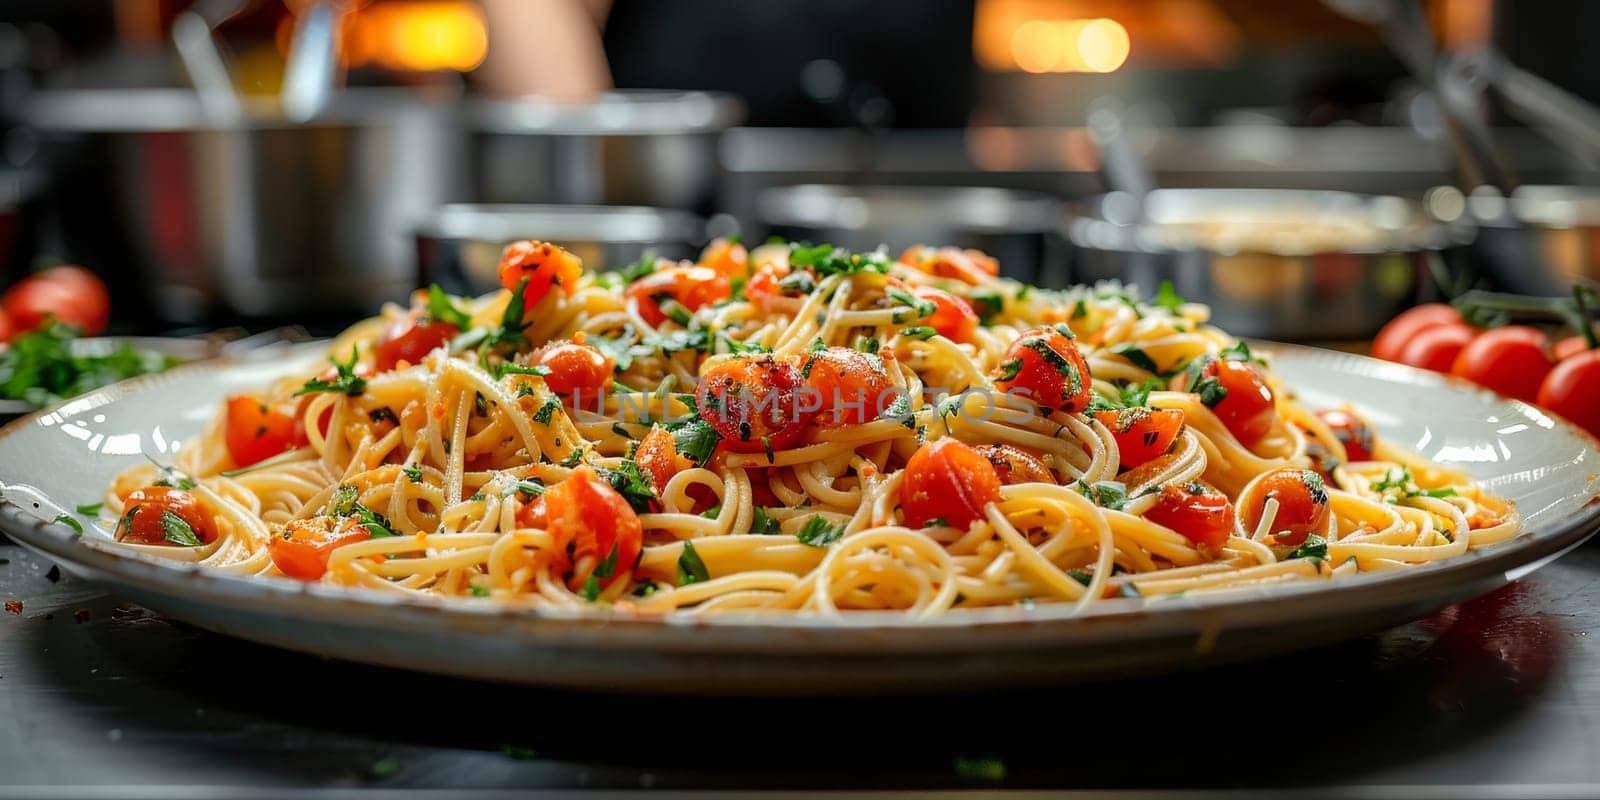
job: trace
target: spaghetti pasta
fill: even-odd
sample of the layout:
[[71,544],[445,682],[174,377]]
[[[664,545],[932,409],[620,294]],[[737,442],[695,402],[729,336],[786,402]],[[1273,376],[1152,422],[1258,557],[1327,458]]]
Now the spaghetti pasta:
[[606,606],[644,613],[801,613],[828,616],[864,609],[895,610],[920,619],[973,607],[1060,602],[1082,609],[1110,598],[1210,592],[1411,567],[1503,541],[1519,532],[1517,510],[1463,476],[1377,439],[1352,409],[1316,413],[1302,406],[1256,353],[1209,324],[1208,309],[1163,290],[1147,303],[1117,284],[1046,291],[1000,277],[992,259],[973,250],[913,247],[898,258],[821,246],[770,244],[752,249],[719,239],[694,264],[647,260],[623,273],[584,273],[576,258],[555,245],[528,241],[509,247],[501,266],[502,290],[476,299],[453,298],[434,288],[349,329],[332,343],[330,368],[232,398],[170,467],[152,463],[129,468],[106,491],[118,546],[231,572],[543,608]]

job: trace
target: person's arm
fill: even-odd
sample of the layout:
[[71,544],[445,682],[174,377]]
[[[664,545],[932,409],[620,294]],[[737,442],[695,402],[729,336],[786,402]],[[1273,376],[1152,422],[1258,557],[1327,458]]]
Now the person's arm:
[[586,100],[613,87],[601,40],[601,31],[610,0],[481,0],[487,22],[489,47],[485,61],[473,75],[486,94],[502,96],[540,95],[567,100]]

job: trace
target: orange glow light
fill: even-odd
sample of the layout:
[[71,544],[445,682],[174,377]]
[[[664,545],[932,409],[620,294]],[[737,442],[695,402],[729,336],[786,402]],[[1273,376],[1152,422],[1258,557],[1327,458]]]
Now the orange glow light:
[[1130,38],[1125,28],[1113,19],[1099,18],[1060,20],[1031,19],[1016,27],[1010,38],[1010,58],[1015,67],[1030,73],[1065,72],[1110,73],[1126,63],[1131,47]]
[[482,62],[487,52],[487,37],[484,17],[476,4],[462,0],[410,1],[404,2],[379,2],[358,10],[347,17],[343,31],[344,56],[349,66],[372,65],[401,71],[472,70]]

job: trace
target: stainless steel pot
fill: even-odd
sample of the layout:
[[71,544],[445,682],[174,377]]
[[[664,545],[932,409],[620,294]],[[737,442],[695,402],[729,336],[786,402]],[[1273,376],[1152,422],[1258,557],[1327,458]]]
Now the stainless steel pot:
[[812,184],[769,189],[757,196],[756,218],[770,232],[790,239],[832,243],[860,251],[886,244],[894,254],[911,244],[952,245],[980,249],[997,258],[1005,276],[1046,285],[1062,285],[1065,281],[1065,261],[1055,230],[1061,211],[1059,202],[1044,195],[983,187],[846,186]]
[[[91,253],[73,257],[105,272],[133,265],[153,287],[161,315],[172,321],[188,321],[217,310],[250,316],[370,310],[383,300],[401,298],[412,286],[411,227],[441,204],[466,198],[466,141],[450,113],[451,101],[432,102],[404,90],[350,90],[339,95],[326,115],[312,123],[293,124],[284,120],[273,101],[246,103],[240,120],[220,123],[207,114],[193,93],[182,90],[80,90],[40,93],[27,108],[24,118],[55,145],[73,177],[57,188],[72,224],[99,234],[71,237]],[[72,171],[72,161],[94,160],[94,169]]]
[[1478,226],[1478,236],[1472,252],[1475,268],[1509,291],[1539,295],[1566,295],[1574,280],[1600,281],[1600,188],[1557,185],[1524,185],[1513,191],[1509,198],[1484,188],[1462,202],[1460,193],[1447,187],[1430,192],[1428,206],[1435,216],[1448,219],[1463,215]]
[[1426,259],[1471,241],[1471,226],[1447,225],[1429,218],[1416,203],[1398,197],[1361,195],[1338,192],[1260,189],[1162,189],[1147,195],[1143,219],[1135,221],[1126,198],[1113,194],[1095,198],[1068,215],[1063,229],[1073,250],[1074,278],[1086,284],[1110,279],[1136,284],[1148,293],[1168,279],[1185,298],[1210,305],[1216,324],[1238,335],[1293,340],[1365,338],[1400,311],[1430,294],[1434,283]]
[[636,205],[689,209],[707,208],[715,190],[719,173],[717,150],[720,134],[743,119],[743,106],[732,96],[705,93],[638,90],[606,94],[591,103],[562,103],[534,98],[507,100],[476,99],[467,104],[463,117],[473,132],[475,198],[490,203],[547,203]]
[[520,239],[539,239],[557,243],[577,254],[588,268],[599,270],[618,268],[639,260],[648,250],[663,258],[686,258],[694,256],[706,240],[705,221],[687,212],[639,207],[600,206],[464,205],[445,206],[415,233],[420,282],[437,284],[455,294],[478,294],[498,287],[497,267],[505,244]]

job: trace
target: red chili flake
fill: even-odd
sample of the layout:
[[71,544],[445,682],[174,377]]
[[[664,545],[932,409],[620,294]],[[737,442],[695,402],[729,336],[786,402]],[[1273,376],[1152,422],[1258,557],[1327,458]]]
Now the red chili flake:
[[4,605],[5,610],[10,613],[20,615],[23,611],[23,603],[19,600],[7,600]]

